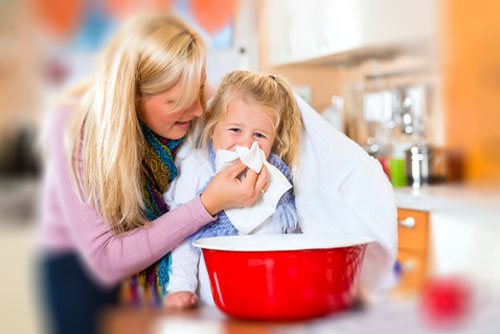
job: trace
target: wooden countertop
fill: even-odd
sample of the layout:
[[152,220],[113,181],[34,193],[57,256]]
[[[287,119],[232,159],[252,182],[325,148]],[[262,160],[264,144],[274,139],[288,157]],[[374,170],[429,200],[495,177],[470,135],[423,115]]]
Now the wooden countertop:
[[[362,309],[346,311],[304,321],[280,322],[247,321],[230,318],[219,311],[214,307],[205,306],[189,310],[171,312],[162,310],[113,309],[105,315],[103,323],[104,333],[109,334],[147,333],[166,334],[266,334],[271,333],[280,334],[339,333],[348,334],[371,333],[435,333],[422,318],[418,301],[413,299],[397,300],[392,299],[369,305]],[[470,333],[497,333],[499,328],[498,311],[500,304],[500,298],[496,295],[483,295],[483,298],[475,297],[475,302],[471,311],[466,317],[454,324],[451,332],[445,331],[447,333],[461,334]]]
[[227,316],[214,307],[206,306],[187,310],[159,310],[117,309],[111,310],[106,313],[102,324],[104,328],[103,332],[107,334],[166,333],[174,333],[233,334],[237,333],[254,334],[258,334],[273,333],[283,331],[283,333],[298,332],[305,332],[309,321],[283,322],[249,321],[235,319]]

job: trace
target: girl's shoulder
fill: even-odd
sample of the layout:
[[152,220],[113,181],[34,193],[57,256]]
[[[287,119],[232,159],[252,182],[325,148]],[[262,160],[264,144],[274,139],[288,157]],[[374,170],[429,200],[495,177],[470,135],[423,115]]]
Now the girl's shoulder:
[[183,144],[179,150],[176,156],[176,164],[181,170],[186,168],[191,170],[195,170],[200,169],[206,165],[209,165],[208,154],[207,150],[194,148],[189,145]]
[[176,157],[176,164],[178,168],[179,174],[178,176],[179,182],[193,184],[195,188],[199,188],[201,183],[206,182],[213,175],[208,156],[207,150],[190,148],[190,149],[183,152],[178,152],[182,155]]
[[167,191],[164,195],[164,199],[172,208],[176,206],[184,204],[192,200],[198,193],[202,187],[204,187],[212,175],[207,153],[200,149],[191,149],[184,152],[178,152],[176,159],[176,163],[178,170],[178,176],[169,187]]

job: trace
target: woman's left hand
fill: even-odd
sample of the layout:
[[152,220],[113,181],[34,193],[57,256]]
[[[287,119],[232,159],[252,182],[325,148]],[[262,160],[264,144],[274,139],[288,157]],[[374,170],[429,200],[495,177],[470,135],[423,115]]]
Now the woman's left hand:
[[269,174],[264,165],[259,174],[249,168],[244,179],[240,180],[238,176],[247,168],[241,161],[217,173],[212,179],[201,196],[202,202],[209,213],[213,215],[224,209],[239,207],[247,207],[251,206],[261,197],[269,182]]

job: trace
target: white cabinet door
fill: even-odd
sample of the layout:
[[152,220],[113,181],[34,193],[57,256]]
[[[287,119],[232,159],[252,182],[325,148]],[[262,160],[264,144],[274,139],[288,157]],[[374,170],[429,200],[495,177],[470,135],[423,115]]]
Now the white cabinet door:
[[390,45],[404,44],[423,41],[432,37],[436,29],[436,13],[437,1],[433,0],[368,0],[362,0],[360,21],[363,25],[361,38],[363,45],[369,46]]
[[291,56],[291,50],[290,41],[292,6],[287,2],[279,0],[269,0],[266,3],[268,7],[267,12],[267,24],[269,44],[269,64],[276,65],[286,63]]
[[314,29],[313,6],[314,2],[309,3],[308,1],[300,0],[290,0],[289,2],[292,9],[290,19],[290,35],[289,33],[291,54],[290,61],[295,62],[305,60],[315,56],[316,50]]
[[333,54],[346,51],[353,50],[362,46],[363,42],[363,30],[364,26],[362,21],[363,7],[363,0],[352,0],[348,1],[340,0],[335,0],[329,1],[325,0],[321,9],[323,13],[322,18],[323,33],[326,38],[326,44],[323,53],[329,54]]
[[500,268],[497,263],[500,256],[500,245],[499,241],[500,229],[498,211],[477,210],[456,210],[456,212],[432,213],[430,227],[431,245],[432,271],[433,275],[460,275],[480,283],[500,294]]
[[277,65],[295,62],[313,57],[315,53],[313,37],[312,7],[307,1],[299,0],[270,0],[267,2],[269,7],[267,20],[269,29],[269,63],[272,65]]
[[391,47],[399,45],[410,45],[415,42],[424,42],[432,37],[436,29],[435,15],[437,3],[433,0],[288,0],[270,0],[266,2],[268,7],[269,51],[269,64],[274,65],[280,65],[305,61],[324,56],[373,47]]

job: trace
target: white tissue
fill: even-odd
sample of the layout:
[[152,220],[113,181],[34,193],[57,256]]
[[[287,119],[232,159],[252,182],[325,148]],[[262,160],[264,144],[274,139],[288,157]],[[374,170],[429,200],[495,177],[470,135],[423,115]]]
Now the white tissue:
[[292,187],[285,176],[275,167],[267,162],[265,158],[265,153],[261,150],[255,141],[249,149],[245,147],[236,147],[236,151],[218,150],[216,154],[216,166],[217,172],[232,164],[239,159],[248,167],[259,173],[263,165],[265,165],[270,176],[269,185],[267,189],[263,195],[254,206],[246,208],[240,208],[226,209],[225,212],[228,217],[237,230],[243,234],[247,234],[251,232],[265,221],[269,217],[273,214],[276,209],[277,204],[282,195]]

